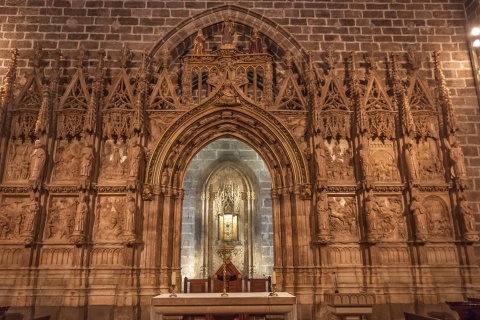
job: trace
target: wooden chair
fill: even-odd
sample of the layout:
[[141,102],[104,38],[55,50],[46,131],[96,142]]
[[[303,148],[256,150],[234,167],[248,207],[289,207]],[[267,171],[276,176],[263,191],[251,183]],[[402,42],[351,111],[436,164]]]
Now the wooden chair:
[[186,276],[184,279],[184,293],[200,293],[211,292],[211,278],[209,277],[206,279],[188,279]]
[[271,278],[270,276],[267,278],[246,278],[246,291],[251,292],[271,292]]

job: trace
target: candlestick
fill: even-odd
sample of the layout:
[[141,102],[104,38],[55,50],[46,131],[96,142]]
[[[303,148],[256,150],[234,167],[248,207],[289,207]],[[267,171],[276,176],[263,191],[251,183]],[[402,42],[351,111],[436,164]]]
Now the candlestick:
[[171,278],[171,285],[176,285],[176,272],[174,271],[172,271]]
[[278,296],[278,294],[276,292],[276,272],[274,271],[272,271],[271,282],[272,292],[268,295],[271,296]]

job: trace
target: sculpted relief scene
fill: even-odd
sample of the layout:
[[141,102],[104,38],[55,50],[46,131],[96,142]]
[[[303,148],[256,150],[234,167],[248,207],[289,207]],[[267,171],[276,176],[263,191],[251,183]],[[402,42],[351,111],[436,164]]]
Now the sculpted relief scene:
[[[372,293],[376,304],[418,302],[436,304],[478,292],[478,273],[472,244],[479,240],[472,207],[466,196],[468,180],[462,147],[457,134],[459,125],[438,52],[337,52],[330,48],[318,56],[276,45],[260,27],[237,23],[227,15],[213,26],[194,29],[181,45],[168,38],[150,52],[125,47],[117,54],[80,50],[65,57],[60,50],[43,50],[39,45],[30,53],[13,50],[1,91],[2,171],[0,189],[0,274],[11,280],[5,290],[17,301],[1,296],[0,304],[22,307],[33,305],[51,306],[55,303],[34,294],[40,281],[42,289],[61,300],[70,295],[69,306],[95,305],[94,298],[104,295],[99,305],[120,307],[139,319],[138,307],[148,306],[151,295],[169,292],[173,271],[179,280],[187,274],[200,278],[212,276],[223,263],[217,251],[226,243],[237,251],[230,261],[248,277],[264,277],[276,272],[277,289],[297,295],[300,315],[324,317],[323,292]],[[189,166],[201,161],[200,152],[210,143],[226,138],[245,143],[267,167],[261,174],[249,169],[246,153],[237,152],[235,161],[224,157],[204,169],[194,192],[185,187]],[[48,265],[63,265],[59,273],[76,284],[67,290],[56,286],[59,276],[48,272]],[[31,58],[24,80],[18,71],[18,58]],[[196,254],[188,262],[182,258],[186,245]],[[196,234],[191,243],[181,240],[184,233]],[[35,270],[36,276],[18,276],[24,269]],[[260,184],[262,174],[268,175],[269,186]],[[260,194],[266,187],[270,192],[268,197]],[[12,264],[25,268],[12,272]],[[429,72],[434,74],[434,79],[423,78]],[[183,212],[186,202],[193,211]]]

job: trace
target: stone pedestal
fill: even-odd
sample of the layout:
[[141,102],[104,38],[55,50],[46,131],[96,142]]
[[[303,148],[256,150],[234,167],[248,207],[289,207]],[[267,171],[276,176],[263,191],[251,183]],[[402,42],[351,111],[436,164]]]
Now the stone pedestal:
[[327,304],[327,310],[338,319],[345,320],[361,320],[364,316],[371,315],[372,311],[372,307],[375,303],[375,298],[373,294],[363,293],[356,294],[354,293],[325,293],[324,297]]

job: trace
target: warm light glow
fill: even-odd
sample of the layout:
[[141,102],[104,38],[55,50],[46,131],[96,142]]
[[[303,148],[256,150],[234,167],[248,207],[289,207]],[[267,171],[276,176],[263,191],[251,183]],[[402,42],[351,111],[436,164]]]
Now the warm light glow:
[[480,28],[478,27],[474,27],[473,29],[472,27],[471,34],[471,35],[476,36],[480,35]]
[[271,282],[272,285],[276,285],[276,272],[274,271],[272,271]]
[[473,43],[473,47],[480,47],[480,39],[476,39]]
[[176,285],[176,273],[174,270],[171,275],[171,285]]

